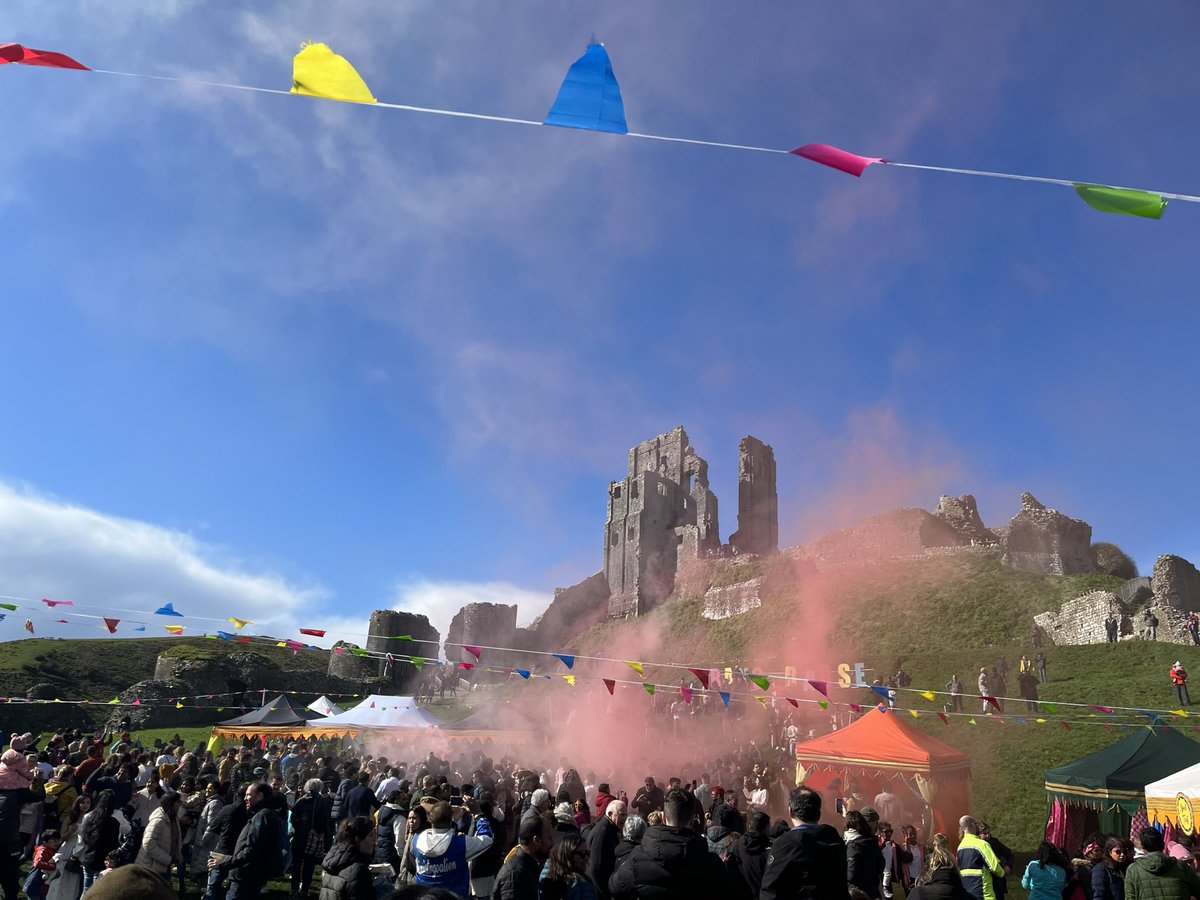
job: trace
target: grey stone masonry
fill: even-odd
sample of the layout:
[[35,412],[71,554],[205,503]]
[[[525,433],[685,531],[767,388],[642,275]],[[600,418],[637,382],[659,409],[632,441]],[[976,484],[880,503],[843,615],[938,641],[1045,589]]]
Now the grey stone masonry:
[[1194,565],[1182,557],[1174,555],[1161,555],[1155,562],[1151,582],[1151,587],[1157,605],[1166,606],[1186,613],[1194,611],[1200,612],[1200,573]]
[[761,591],[765,578],[759,577],[745,582],[724,587],[712,587],[705,593],[704,600],[703,617],[712,620],[726,619],[749,611],[762,605]]
[[1027,491],[1021,494],[1022,508],[1013,518],[1004,537],[1003,563],[1015,569],[1038,574],[1065,575],[1095,572],[1095,565],[1090,554],[1092,528],[1087,522],[1067,516],[1042,504]]
[[739,442],[739,485],[738,530],[729,538],[736,554],[775,555],[779,550],[778,521],[778,501],[775,458],[772,448],[753,436],[746,436]]

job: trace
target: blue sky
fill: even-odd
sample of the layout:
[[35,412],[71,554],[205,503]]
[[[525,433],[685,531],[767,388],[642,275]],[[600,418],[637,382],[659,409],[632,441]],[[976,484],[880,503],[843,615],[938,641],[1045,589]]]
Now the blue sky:
[[[599,569],[606,482],[622,474],[629,445],[681,423],[710,464],[726,539],[736,526],[736,443],[751,432],[776,448],[785,543],[897,505],[935,506],[939,493],[975,492],[986,522],[1006,522],[1026,489],[1129,550],[1144,570],[1168,551],[1197,559],[1194,258],[1200,207],[1173,202],[1160,223],[1094,212],[1064,189],[874,167],[860,180],[790,157],[671,145],[558,129],[533,129],[114,76],[3,66],[0,87],[10,135],[0,148],[0,337],[0,593],[142,609],[160,597],[207,615],[236,614],[275,624],[328,622],[351,632],[372,608],[399,604],[445,621],[466,599],[517,599],[529,617],[552,591]],[[1200,14],[1193,3],[917,4],[760,2],[746,8],[712,3],[173,2],[14,2],[6,8],[4,39],[67,53],[94,67],[286,89],[299,43],[319,39],[352,61],[380,100],[540,119],[592,33],[608,45],[632,130],[785,148],[818,141],[905,161],[1002,170],[1194,193],[1200,87],[1193,75]],[[21,633],[10,615],[0,637]]]

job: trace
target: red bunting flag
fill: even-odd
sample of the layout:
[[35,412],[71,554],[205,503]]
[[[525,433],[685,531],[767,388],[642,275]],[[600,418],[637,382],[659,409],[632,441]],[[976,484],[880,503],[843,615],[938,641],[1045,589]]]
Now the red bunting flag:
[[861,705],[856,703],[852,703],[848,705],[852,711],[856,713],[861,713],[862,709]]
[[828,682],[826,681],[808,679],[808,684],[815,690],[822,695],[828,698]]
[[324,637],[326,634],[326,630],[322,629],[304,628],[299,628],[299,633],[310,636],[319,637]]
[[481,659],[482,651],[483,648],[479,646],[463,645],[463,649],[475,656],[477,661]]
[[980,695],[980,699],[984,701],[998,711],[1002,711],[1001,705],[994,696]]
[[465,662],[460,662],[458,667],[464,670],[471,670],[475,667],[475,663]]
[[604,678],[602,680],[610,695],[614,695],[615,684],[615,680],[613,679]]
[[790,704],[794,707],[798,708],[798,700],[791,698],[785,698],[789,704]]
[[1069,730],[1070,730],[1070,723],[1064,720],[1061,723],[1064,729]]
[[886,163],[885,159],[858,155],[827,144],[809,144],[793,149],[790,153],[813,161],[855,176],[860,177],[867,167],[873,164]]
[[686,704],[691,704],[693,696],[693,690],[686,686],[680,686],[680,693]]
[[87,66],[62,53],[34,49],[25,47],[17,43],[0,44],[0,64],[9,63],[81,70],[89,70]]
[[689,671],[695,675],[706,691],[709,687],[709,683],[710,673],[706,670],[695,668],[691,668]]
[[938,711],[937,715],[943,722],[944,724],[949,725],[949,719],[947,715],[943,712]]
[[115,633],[120,620],[113,618],[103,617],[104,623],[110,633]]

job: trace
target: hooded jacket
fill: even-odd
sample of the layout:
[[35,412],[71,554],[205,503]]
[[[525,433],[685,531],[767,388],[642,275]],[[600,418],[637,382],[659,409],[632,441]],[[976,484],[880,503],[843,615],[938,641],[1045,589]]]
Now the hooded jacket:
[[605,792],[598,792],[595,797],[594,802],[597,817],[603,816],[608,804],[612,802],[616,799],[611,793]]
[[756,900],[759,896],[771,842],[768,835],[753,831],[745,833],[731,848],[726,863],[727,867],[749,890],[748,896]]
[[[63,781],[51,780],[44,785],[46,797],[47,813],[56,814],[60,821],[68,818],[71,808],[78,796],[78,792],[75,787],[73,781]],[[50,812],[53,805],[56,809],[56,813]]]
[[1186,900],[1190,897],[1200,897],[1200,879],[1195,870],[1161,852],[1154,852],[1133,861],[1125,871],[1125,900]]
[[762,900],[848,900],[849,895],[847,877],[847,848],[842,838],[833,827],[816,823],[805,823],[774,839],[768,852],[758,897]]
[[914,887],[908,894],[908,900],[971,900],[972,895],[963,888],[962,883],[957,871],[953,869],[939,869],[932,872],[927,883]]
[[849,883],[860,888],[873,900],[878,900],[884,865],[883,854],[874,836],[869,834],[859,834],[856,830],[848,828],[845,833],[845,839],[847,858],[847,878]]
[[322,874],[319,900],[375,900],[374,879],[369,867],[371,859],[354,845],[339,841],[326,853],[321,863]]
[[415,884],[443,887],[463,897],[469,896],[470,888],[469,861],[482,854],[492,845],[493,840],[486,818],[478,819],[477,836],[465,836],[457,833],[454,828],[428,828],[412,838],[413,857],[416,869]]
[[727,896],[728,879],[720,861],[709,852],[706,840],[688,828],[662,825],[648,828],[639,847],[630,853],[627,860],[612,876],[609,887],[612,900],[724,900]]

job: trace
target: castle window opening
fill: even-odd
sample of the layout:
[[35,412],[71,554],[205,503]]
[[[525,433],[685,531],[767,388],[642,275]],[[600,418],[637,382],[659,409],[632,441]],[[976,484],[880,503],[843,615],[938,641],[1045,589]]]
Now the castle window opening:
[[627,533],[627,538],[632,541],[635,537],[635,527],[630,526]]
[[621,485],[614,485],[612,493],[612,497],[615,499],[621,499]]
[[620,539],[618,530],[614,530],[611,535],[611,546],[618,546]]
[[658,494],[661,496],[665,496],[666,492],[665,485],[662,483],[658,483],[657,488]]
[[634,481],[630,485],[630,497],[633,499],[637,499],[639,496],[639,486],[638,482]]

